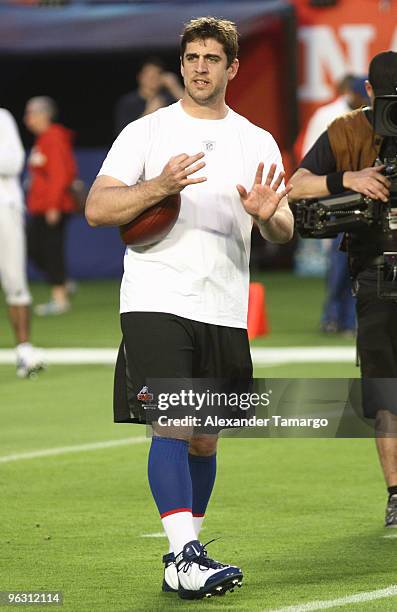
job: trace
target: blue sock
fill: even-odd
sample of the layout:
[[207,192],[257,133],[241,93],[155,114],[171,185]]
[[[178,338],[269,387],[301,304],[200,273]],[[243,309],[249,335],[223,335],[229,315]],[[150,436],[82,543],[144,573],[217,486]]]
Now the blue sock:
[[188,455],[193,494],[192,512],[194,517],[203,517],[205,513],[214,485],[216,473],[216,453],[210,456],[199,456],[190,454]]
[[169,438],[164,438],[153,436],[148,461],[148,474],[151,491],[159,511],[161,518],[177,512],[187,511],[192,512],[192,483],[189,469],[188,452],[188,442],[181,440]]

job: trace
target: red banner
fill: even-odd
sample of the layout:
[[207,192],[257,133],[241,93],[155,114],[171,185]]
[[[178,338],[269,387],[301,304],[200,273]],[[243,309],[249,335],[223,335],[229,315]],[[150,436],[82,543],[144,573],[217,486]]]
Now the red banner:
[[299,93],[301,126],[305,123],[311,114],[317,107],[330,101],[335,97],[334,83],[347,73],[366,76],[371,58],[378,53],[385,50],[397,50],[397,0],[336,0],[334,7],[312,8],[309,0],[292,0],[296,6],[298,21],[299,59]]

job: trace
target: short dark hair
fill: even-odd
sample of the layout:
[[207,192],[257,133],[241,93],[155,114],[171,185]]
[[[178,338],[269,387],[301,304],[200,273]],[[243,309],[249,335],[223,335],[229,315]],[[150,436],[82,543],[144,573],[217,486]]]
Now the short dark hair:
[[161,70],[165,70],[165,62],[160,58],[156,56],[151,56],[144,58],[140,63],[138,67],[138,72],[140,72],[145,66],[149,65],[158,67]]
[[397,52],[389,51],[385,51],[374,56],[370,63],[368,79],[374,91],[375,96],[397,94]]
[[227,58],[227,68],[231,65],[234,59],[236,59],[238,54],[238,34],[236,26],[233,22],[219,18],[207,16],[190,20],[185,26],[181,38],[180,50],[182,60],[185,52],[187,43],[197,40],[214,39],[219,42],[222,46]]
[[345,75],[336,83],[336,87],[339,94],[344,94],[349,91],[350,91],[352,84],[354,80],[354,75],[349,73]]

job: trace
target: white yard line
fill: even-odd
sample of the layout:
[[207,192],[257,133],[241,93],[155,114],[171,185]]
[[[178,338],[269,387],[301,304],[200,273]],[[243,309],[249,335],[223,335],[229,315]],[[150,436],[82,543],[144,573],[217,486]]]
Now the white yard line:
[[[286,347],[276,348],[256,347],[250,348],[254,364],[258,366],[271,365],[279,365],[288,363],[323,362],[346,362],[355,363],[355,348],[348,346],[342,347],[326,346],[318,347]],[[91,348],[52,348],[42,350],[45,362],[50,365],[55,364],[105,364],[114,365],[117,355],[117,349]],[[11,349],[1,349],[0,354],[0,364],[15,364],[15,352]]]
[[393,585],[386,588],[372,591],[364,592],[331,600],[321,600],[309,602],[305,604],[294,605],[286,607],[274,609],[268,612],[309,612],[345,606],[351,604],[360,604],[367,602],[385,598],[397,596],[397,585]]
[[100,442],[90,443],[45,449],[33,451],[0,456],[0,463],[8,463],[16,461],[33,459],[75,453],[91,451],[129,445],[134,445],[148,442],[149,439],[145,437],[131,437],[131,438],[108,440]]
[[251,353],[253,361],[255,365],[275,365],[288,363],[321,362],[355,362],[355,347],[345,346],[347,347],[324,346],[319,347],[291,347],[273,348],[257,347],[251,348]]
[[[108,349],[102,348],[98,349],[88,348],[53,348],[49,349],[39,349],[43,357],[44,361],[48,364],[114,364],[117,357],[117,349]],[[0,350],[0,364],[15,364],[15,351],[11,349]]]

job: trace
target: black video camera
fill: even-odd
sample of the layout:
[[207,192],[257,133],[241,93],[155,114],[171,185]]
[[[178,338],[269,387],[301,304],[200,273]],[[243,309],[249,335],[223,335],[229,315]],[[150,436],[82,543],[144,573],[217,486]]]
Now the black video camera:
[[383,203],[357,193],[348,191],[340,195],[318,198],[303,199],[297,202],[295,208],[295,222],[299,235],[303,238],[333,238],[342,232],[358,232],[365,228],[381,225],[382,217]]
[[376,134],[387,137],[393,137],[397,138],[397,95],[385,95],[375,97],[374,105],[373,124],[374,130]]

